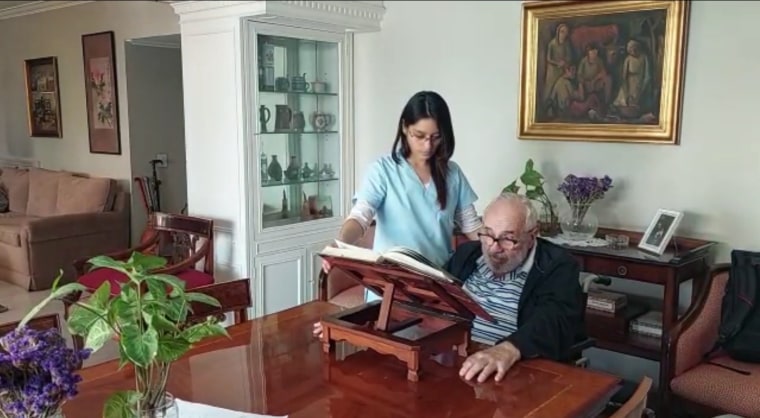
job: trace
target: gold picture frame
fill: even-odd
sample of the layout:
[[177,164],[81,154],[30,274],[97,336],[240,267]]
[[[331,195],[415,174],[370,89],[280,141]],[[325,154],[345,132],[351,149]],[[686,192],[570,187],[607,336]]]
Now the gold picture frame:
[[677,145],[680,141],[680,127],[690,1],[655,0],[651,1],[568,1],[548,0],[522,3],[522,24],[518,138],[528,140],[552,140],[668,144]]
[[62,138],[62,126],[57,57],[45,57],[43,58],[29,59],[25,60],[25,78],[27,109],[28,130],[30,137],[49,137]]

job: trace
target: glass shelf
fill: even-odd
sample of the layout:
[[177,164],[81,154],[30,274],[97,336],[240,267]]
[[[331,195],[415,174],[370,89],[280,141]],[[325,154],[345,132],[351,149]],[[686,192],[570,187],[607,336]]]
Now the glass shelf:
[[262,187],[271,187],[292,185],[305,184],[324,182],[339,181],[339,179],[335,177],[331,178],[325,178],[298,180],[287,180],[283,179],[282,181],[268,180],[263,181]]
[[291,135],[295,134],[306,135],[315,135],[332,134],[336,134],[340,132],[336,131],[297,131],[289,130],[291,131],[283,130],[281,131],[265,132],[261,132],[260,135]]
[[338,43],[262,34],[257,34],[258,78],[256,112],[256,147],[259,158],[259,193],[261,197],[260,216],[262,227],[266,229],[339,216],[342,185],[340,173],[342,149],[340,86],[340,48]]

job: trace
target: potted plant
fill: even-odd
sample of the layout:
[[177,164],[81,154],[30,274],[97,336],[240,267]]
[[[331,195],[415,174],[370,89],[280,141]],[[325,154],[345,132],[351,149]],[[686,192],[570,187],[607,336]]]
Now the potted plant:
[[[220,307],[218,300],[204,294],[185,292],[184,282],[171,275],[150,273],[166,264],[166,259],[135,252],[127,261],[118,261],[106,256],[98,256],[88,261],[95,268],[108,268],[126,275],[128,279],[121,287],[120,292],[112,298],[109,283],[105,282],[87,300],[75,302],[70,312],[67,325],[72,334],[83,337],[86,349],[97,352],[107,341],[114,339],[118,342],[121,367],[130,363],[135,369],[135,389],[113,393],[105,402],[103,414],[105,418],[152,418],[176,416],[176,405],[171,394],[165,390],[172,363],[181,357],[196,343],[208,337],[226,335],[226,330],[212,316],[199,323],[187,323],[188,315],[192,301]],[[66,284],[58,287],[59,275],[49,296],[29,312],[19,326],[23,325],[52,300],[64,297],[71,293],[85,290],[84,286],[77,283]]]
[[521,188],[517,183],[519,179],[525,189],[525,196],[529,199],[537,202],[541,204],[541,214],[539,220],[539,228],[541,236],[554,236],[560,231],[559,218],[554,205],[549,198],[544,189],[544,178],[542,174],[534,168],[534,163],[532,159],[528,159],[525,165],[524,171],[519,178],[515,180],[504,188],[503,192],[519,193]]
[[67,347],[66,342],[57,329],[38,330],[25,326],[20,326],[0,338],[0,418],[60,418],[62,405],[77,394],[77,386],[81,379],[77,372],[81,367],[84,360],[88,358],[90,350],[86,349],[77,351]]

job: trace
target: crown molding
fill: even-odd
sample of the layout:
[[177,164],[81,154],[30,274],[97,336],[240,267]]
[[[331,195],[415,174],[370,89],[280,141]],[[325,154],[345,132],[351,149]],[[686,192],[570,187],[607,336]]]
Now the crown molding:
[[133,39],[126,41],[133,45],[148,47],[162,48],[177,49],[181,49],[181,42],[165,42],[146,39]]
[[328,25],[340,30],[358,32],[379,31],[385,12],[385,8],[381,2],[306,0],[291,0],[227,1],[223,0],[211,1],[167,1],[179,16],[181,23],[195,22],[214,19],[239,18],[266,19],[269,23],[278,21],[318,23]]
[[46,12],[59,9],[76,6],[93,2],[95,0],[91,0],[87,1],[34,1],[27,3],[0,9],[0,20],[9,19],[34,14]]

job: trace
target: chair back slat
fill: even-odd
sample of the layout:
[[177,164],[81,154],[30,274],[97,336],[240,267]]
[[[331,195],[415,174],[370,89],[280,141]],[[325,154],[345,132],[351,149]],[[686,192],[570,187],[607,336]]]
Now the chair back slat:
[[156,245],[150,248],[150,253],[166,258],[169,265],[176,265],[197,255],[203,255],[192,268],[212,275],[213,268],[213,220],[193,216],[169,213],[153,212],[149,221],[149,226],[152,230],[150,238],[156,240]]
[[195,322],[202,321],[209,316],[226,314],[232,311],[235,315],[235,323],[237,324],[248,320],[247,311],[252,305],[252,298],[250,288],[250,279],[247,278],[238,280],[213,284],[192,289],[190,292],[197,293],[202,293],[217,299],[222,307],[217,307],[197,302],[193,302],[191,306],[192,311],[189,315],[188,322]]
[[652,379],[645,376],[639,384],[635,392],[621,407],[610,416],[610,418],[641,418],[646,409],[648,394],[652,385]]
[[[27,327],[40,331],[51,329],[51,328],[60,330],[61,328],[58,314],[49,314],[33,318],[27,323]],[[20,321],[10,322],[11,323],[0,324],[0,337],[1,337],[9,333],[19,325]]]

